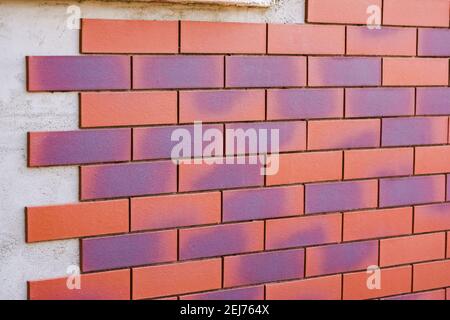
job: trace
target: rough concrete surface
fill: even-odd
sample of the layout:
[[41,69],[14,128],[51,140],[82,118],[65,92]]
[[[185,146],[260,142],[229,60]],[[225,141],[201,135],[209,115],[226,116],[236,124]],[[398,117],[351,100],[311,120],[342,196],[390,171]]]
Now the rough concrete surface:
[[175,19],[215,21],[270,22],[303,22],[304,6],[303,0],[277,0],[269,9],[202,5],[163,4],[120,1],[77,1],[1,0],[0,8],[0,163],[0,299],[26,299],[26,280],[51,278],[65,275],[68,266],[78,264],[78,240],[58,241],[30,244],[25,244],[24,207],[30,206],[78,202],[78,168],[74,166],[32,169],[26,167],[26,133],[30,131],[70,130],[78,128],[78,99],[76,93],[26,93],[25,55],[64,55],[79,54],[79,31],[66,28],[67,8],[71,5],[79,5],[82,17],[91,18],[107,18],[171,20]]

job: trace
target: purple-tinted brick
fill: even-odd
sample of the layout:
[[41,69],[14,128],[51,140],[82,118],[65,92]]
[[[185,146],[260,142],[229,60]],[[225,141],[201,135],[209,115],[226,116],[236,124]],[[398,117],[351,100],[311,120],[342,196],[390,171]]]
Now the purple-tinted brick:
[[446,87],[440,88],[417,88],[417,114],[422,115],[446,115],[450,114],[450,88]]
[[369,265],[378,265],[378,241],[365,241],[363,242],[356,242],[344,244],[329,245],[320,247],[307,248],[306,253],[306,276],[313,276],[337,273],[361,270],[366,270]]
[[93,271],[143,265],[173,261],[177,261],[177,230],[141,233],[95,238],[83,239],[81,243],[82,247],[81,251],[82,259],[82,270],[86,272]]
[[29,134],[29,166],[45,166],[56,165],[83,164],[99,162],[103,162],[126,161],[130,160],[131,140],[131,133],[130,129],[112,129],[110,130],[92,130],[74,131],[52,132],[34,132]]
[[180,297],[181,300],[264,300],[264,286],[255,286],[253,287],[249,287],[233,289],[222,290],[204,293],[195,294],[183,296]]
[[262,219],[280,217],[299,215],[303,213],[303,186],[292,186],[285,187],[243,190],[224,191],[223,196],[223,222],[245,220]]
[[254,284],[284,280],[295,279],[300,279],[304,277],[304,249],[291,250],[274,252],[268,252],[230,257],[226,257],[224,261],[224,287],[230,287],[244,285]]
[[[186,143],[190,146],[190,154],[186,154],[182,153],[181,156],[189,158],[194,157],[201,157],[203,149],[212,142],[203,142],[196,149],[195,146],[194,140],[196,136],[202,141],[202,130],[206,131],[211,129],[218,133],[222,136],[223,132],[223,125],[205,125],[197,126],[197,131],[195,132],[193,125],[188,125],[184,126],[167,126],[143,128],[137,128],[133,129],[133,160],[172,158],[171,157],[172,151],[176,145],[185,143],[186,141],[180,138],[190,136],[192,140]],[[222,147],[213,155],[223,155],[223,140],[221,140]],[[174,159],[179,157],[178,153]],[[172,140],[172,133],[174,139]]]
[[169,193],[177,191],[177,172],[176,165],[171,161],[156,161],[158,162],[109,165],[104,165],[86,166],[81,168],[81,199],[91,199],[123,197],[151,194]]
[[380,117],[389,116],[414,115],[414,89],[410,88],[352,88],[346,90],[346,117]]
[[277,56],[228,56],[226,59],[226,87],[293,87],[306,85],[306,57]]
[[420,56],[450,56],[450,29],[446,29],[444,28],[440,29],[436,28],[435,29],[429,28],[419,29],[419,43],[418,52]]
[[130,58],[127,56],[33,56],[27,58],[28,88],[29,91],[67,91],[90,90],[108,90],[129,89],[131,85],[131,77]]
[[179,98],[179,123],[191,123],[196,121],[211,122],[253,121],[265,120],[265,92],[260,88],[255,90],[208,90],[180,91]]
[[376,86],[381,85],[381,58],[369,58],[365,57],[361,58],[349,57],[309,57],[308,64],[308,86]]
[[[226,130],[233,130],[236,135],[232,140],[230,135],[230,138],[226,140],[226,154],[252,154],[263,153],[266,151],[282,152],[291,151],[301,151],[306,149],[306,121],[289,121],[287,122],[268,122],[246,123],[240,123],[226,124]],[[263,136],[266,134],[267,140],[267,147],[262,139],[257,138],[261,135]],[[273,136],[278,143],[279,150],[273,149],[277,146],[272,140]],[[278,130],[278,140],[276,137],[275,130]],[[259,147],[258,143],[262,143]],[[242,135],[237,133],[242,132]]]
[[[242,187],[260,186],[264,184],[264,175],[261,174],[263,167],[259,161],[259,157],[254,156],[248,157],[233,157],[233,164],[226,163],[227,159],[223,159],[223,163],[217,164],[210,164],[204,162],[200,164],[191,164],[181,163],[179,167],[179,191],[192,191],[199,190],[222,189]],[[218,158],[211,158],[210,160],[221,160]],[[237,163],[242,160],[245,163]]]
[[397,118],[383,119],[382,128],[382,146],[399,146],[422,145],[447,143],[447,137],[448,117],[411,117],[409,118]]
[[323,183],[306,185],[305,202],[306,200],[306,213],[317,213],[326,212],[343,211],[366,208],[373,208],[377,206],[377,191],[378,185],[376,180],[366,180],[364,181],[341,182],[331,183]]
[[331,118],[339,118],[343,116],[343,107],[344,95],[342,89],[276,89],[274,90],[268,90],[267,97],[267,116],[268,120],[290,119],[308,119]]
[[133,56],[133,89],[149,89],[153,88],[157,89],[168,88],[214,88],[223,87],[224,60],[222,56],[189,56],[185,55],[179,56],[172,55],[164,56],[153,56]]
[[264,234],[264,222],[255,222],[221,225],[209,227],[204,227],[180,230],[179,247],[181,261],[182,260],[225,255],[259,251],[263,250]]
[[384,207],[416,204],[438,202],[445,200],[445,176],[418,176],[414,177],[382,179],[380,179],[380,206]]
[[450,200],[450,174],[448,175],[447,176],[447,196],[446,194],[447,201]]
[[266,239],[265,248],[271,250],[278,249],[299,247],[331,243],[336,243],[341,241],[342,225],[342,217],[340,213],[337,214],[311,215],[293,218],[279,219],[273,219],[266,221]]

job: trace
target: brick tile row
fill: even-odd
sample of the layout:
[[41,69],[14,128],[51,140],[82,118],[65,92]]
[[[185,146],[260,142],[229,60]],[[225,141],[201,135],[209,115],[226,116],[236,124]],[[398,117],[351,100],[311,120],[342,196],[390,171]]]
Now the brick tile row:
[[[30,167],[43,166],[87,164],[110,162],[123,162],[132,160],[146,160],[169,159],[231,155],[263,154],[264,150],[257,144],[251,143],[246,139],[256,135],[261,131],[267,132],[267,150],[272,150],[275,146],[271,137],[273,130],[278,130],[279,141],[278,152],[288,152],[310,150],[326,150],[380,147],[380,142],[382,147],[432,145],[447,144],[449,139],[448,133],[449,119],[445,116],[428,117],[401,117],[378,119],[312,120],[307,123],[303,121],[236,123],[232,124],[212,124],[200,125],[163,126],[129,129],[104,129],[52,132],[33,132],[29,134],[29,149],[28,162]],[[430,169],[425,169],[420,158],[431,153],[444,155],[448,153],[446,147],[418,148],[419,168],[416,168],[417,173],[436,173]],[[332,156],[332,152],[319,154],[289,155],[282,155],[280,161],[300,159],[307,157]],[[373,156],[379,156],[380,161],[397,150],[384,150],[361,151],[360,156],[372,152]],[[374,168],[365,172],[366,177],[376,176],[378,169]],[[320,172],[297,172],[299,176],[309,175],[320,176]],[[209,148],[212,141],[205,141],[207,132],[214,135],[208,140],[214,139],[214,148]],[[437,158],[435,165],[440,165],[444,171],[448,166]],[[394,167],[387,169],[397,174],[402,172],[401,168]],[[363,175],[362,172],[354,174],[350,173],[346,178]],[[289,162],[283,170],[287,170],[296,164]],[[196,138],[203,139],[200,147],[196,141]],[[179,149],[181,141],[186,148]],[[245,139],[239,136],[238,133],[245,135]],[[204,153],[208,145],[209,153]],[[217,137],[226,137],[217,141]],[[318,166],[318,164],[310,163],[309,165]],[[295,175],[290,177],[295,182]],[[186,140],[186,135],[192,138]],[[355,160],[362,162],[363,158]],[[382,172],[385,176],[389,172]]]
[[[344,25],[298,25],[268,24],[267,47],[266,52],[266,25],[254,23],[229,23],[184,21],[180,21],[180,35],[178,29],[178,21],[112,20],[82,19],[81,53],[192,53],[215,54],[225,53],[244,54],[334,54],[338,55],[346,53],[352,55],[395,55],[414,56],[416,52],[416,28],[383,27],[382,29],[370,29],[364,26],[348,26],[347,31]],[[323,3],[311,0],[308,7],[309,21],[332,23],[353,23],[366,24],[369,16],[366,11],[370,5],[378,5],[377,1],[357,0],[346,0],[336,8],[336,3]],[[408,26],[436,26],[436,15],[429,16],[430,8],[424,3],[417,5],[417,0],[406,5],[396,4],[392,1],[386,4],[384,15],[386,24]],[[445,29],[419,28],[419,55],[430,56],[446,56],[449,52],[448,41],[449,31]],[[433,13],[437,13],[442,5],[436,1],[431,9]],[[405,8],[413,11],[409,15],[404,13]],[[439,12],[438,15],[443,16],[446,12]],[[423,17],[422,10],[428,14]],[[422,19],[426,17],[430,20]]]
[[[270,300],[340,300],[370,299],[390,296],[388,300],[415,300],[432,299],[441,300],[445,299],[445,287],[450,285],[448,277],[450,260],[445,260],[395,267],[381,269],[381,290],[370,290],[367,286],[367,272],[364,271],[302,279],[301,250],[292,250],[278,253],[267,253],[225,258],[224,278],[241,283],[272,279],[278,279],[283,281],[266,284],[266,298]],[[154,298],[179,295],[181,300],[234,299],[254,300],[262,299],[264,292],[263,286],[251,286],[233,289],[221,289],[221,259],[206,260],[176,263],[172,264],[137,268],[132,269],[133,276],[132,299]],[[33,281],[29,282],[29,299],[104,299],[123,300],[130,299],[130,269],[82,274],[83,287],[79,290],[69,290],[66,285],[66,278],[49,280]],[[252,267],[256,259],[264,265],[276,262],[277,257],[291,268],[291,273],[271,268],[272,272],[263,269],[258,274]],[[291,276],[300,276],[299,279],[289,280]],[[245,272],[250,269],[254,270],[250,273]],[[413,293],[410,292],[413,283]],[[170,279],[177,279],[175,283]]]
[[367,57],[310,57],[296,56],[223,56],[156,55],[152,56],[134,56],[131,70],[130,58],[123,56],[80,56],[58,57],[28,57],[28,91],[62,91],[130,89],[132,72],[132,89],[169,89],[214,88],[303,87],[307,85],[311,87],[327,87],[390,86],[447,86],[449,82],[448,74],[449,68],[449,60],[445,58],[387,58]]
[[374,12],[367,10],[372,6],[378,7],[383,16],[383,24],[388,25],[445,27],[449,27],[449,5],[448,0],[435,0],[431,1],[413,0],[343,0],[338,2],[331,0],[309,0],[308,5],[307,22],[334,23],[361,24],[366,24],[368,20],[369,14]]
[[[177,101],[176,92],[170,91],[111,93],[81,93],[81,127],[150,125],[159,124],[174,124],[178,123],[177,114]],[[195,121],[210,122],[257,121],[264,120],[265,114],[264,91],[257,90],[191,91],[181,91],[179,105],[181,123],[191,123]],[[344,117],[344,89],[273,89],[267,90],[267,120],[315,119],[340,118]],[[350,118],[384,117],[397,116],[414,116],[415,102],[415,88],[346,88],[345,93],[345,117]],[[450,89],[443,87],[438,88],[417,88],[416,115],[447,115],[450,111]]]

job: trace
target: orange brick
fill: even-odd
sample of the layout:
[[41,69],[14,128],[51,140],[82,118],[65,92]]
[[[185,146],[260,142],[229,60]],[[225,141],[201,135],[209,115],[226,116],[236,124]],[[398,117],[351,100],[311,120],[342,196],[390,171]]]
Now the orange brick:
[[266,285],[266,296],[267,300],[341,300],[341,275],[334,275],[332,276],[320,277],[309,279],[277,283],[275,283]]
[[380,274],[381,277],[380,282],[380,289],[369,289],[368,284],[373,284],[370,277],[374,275],[374,271],[368,271],[346,274],[344,275],[343,286],[343,299],[346,300],[370,299],[380,297],[406,293],[411,291],[411,280],[412,270],[411,266],[406,266],[394,268],[381,269]]
[[449,63],[448,59],[438,58],[383,58],[383,85],[396,86],[427,86],[442,85],[447,86],[449,82]]
[[431,234],[426,234],[380,240],[380,266],[390,266],[423,261],[440,259],[445,258],[445,233],[435,233]]
[[181,21],[181,53],[266,53],[266,25],[253,23],[231,23],[209,22]]
[[220,223],[221,217],[221,196],[220,192],[192,194],[184,194],[161,196],[132,198],[131,203],[131,231],[176,227]]
[[267,185],[298,183],[319,181],[338,180],[342,178],[342,152],[337,151],[335,152],[323,152],[301,153],[281,154],[279,157],[279,171],[274,175],[270,175],[266,176],[266,181]]
[[450,287],[450,260],[442,260],[444,261],[439,261],[417,264],[414,265],[413,280],[413,291],[420,291],[437,288]]
[[221,288],[222,270],[222,266],[221,259],[204,260],[196,261],[138,268],[133,269],[132,285],[133,291],[132,298],[136,299],[153,298],[195,292],[217,289]]
[[359,120],[334,120],[312,121],[308,123],[308,150],[333,149],[351,148],[374,147],[378,147],[380,144],[380,121],[377,119],[363,119]]
[[269,24],[268,29],[268,54],[344,54],[345,50],[345,26],[311,25],[279,24]]
[[432,147],[417,147],[415,155],[415,174],[445,173],[450,172],[450,146],[434,146]]
[[69,289],[67,284],[74,284],[69,277],[46,280],[32,281],[28,282],[28,296],[30,300],[130,300],[130,269],[125,269],[98,273],[82,274],[80,280],[80,289]]
[[347,54],[354,55],[397,55],[414,56],[416,53],[416,28],[396,28],[384,27],[381,29],[370,29],[365,26],[347,26]]
[[400,25],[423,26],[449,27],[449,0],[443,0],[385,0],[383,10],[384,24],[389,25]]
[[347,179],[366,178],[390,176],[396,176],[409,175],[413,173],[413,159],[414,157],[412,148],[403,148],[399,149],[388,149],[362,150],[344,151],[344,178]]
[[83,19],[81,29],[81,53],[178,53],[178,21],[155,21],[133,20],[109,20]]
[[129,229],[129,209],[128,200],[118,200],[116,201],[108,201],[90,202],[68,205],[33,207],[27,208],[27,242],[32,242],[72,238],[127,232]]
[[344,214],[344,224],[343,235],[344,241],[350,241],[374,238],[403,235],[412,233],[412,207],[407,208],[400,208],[379,210],[361,211],[348,213]]
[[175,91],[166,92],[162,91],[156,92],[128,92],[82,93],[80,100],[81,127],[125,126],[142,125],[165,124],[177,123],[177,95]]
[[367,13],[367,8],[372,5],[376,5],[382,7],[382,0],[342,0],[338,1],[334,0],[309,0],[307,10],[307,21],[310,22],[337,23],[362,24],[366,24],[369,16]]

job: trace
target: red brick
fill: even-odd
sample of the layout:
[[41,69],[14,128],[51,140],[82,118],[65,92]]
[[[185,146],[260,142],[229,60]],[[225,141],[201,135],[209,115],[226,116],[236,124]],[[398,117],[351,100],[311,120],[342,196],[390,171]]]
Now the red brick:
[[445,173],[450,172],[450,146],[435,146],[431,147],[420,147],[416,148],[415,159],[415,174],[424,174],[441,173]]
[[375,275],[374,271],[367,271],[355,273],[345,274],[343,282],[343,299],[348,300],[371,299],[386,296],[406,293],[411,291],[411,286],[412,270],[411,266],[404,266],[395,268],[381,269],[380,274],[380,289],[368,289],[368,280],[369,282],[371,277]]
[[450,285],[450,260],[442,260],[444,261],[439,261],[417,264],[414,265],[413,278],[413,291],[420,291],[438,288],[449,287]]
[[117,233],[128,232],[129,228],[129,205],[128,200],[118,200],[116,201],[107,201],[89,202],[67,205],[46,206],[38,207],[29,207],[26,211],[26,220],[27,242],[43,241],[109,234]]
[[132,285],[132,299],[140,299],[161,297],[187,293],[218,289],[221,287],[222,269],[221,259],[204,260],[154,266],[138,268],[133,268]]
[[360,211],[348,213],[345,213],[343,222],[344,226],[343,233],[343,237],[344,241],[349,241],[404,235],[412,233],[413,218],[411,206],[406,208],[401,208],[378,210]]
[[332,275],[334,276],[319,277],[308,279],[294,281],[275,283],[266,285],[266,296],[267,300],[341,300],[341,275]]
[[209,22],[181,21],[181,44],[180,48],[182,53],[232,53],[266,53],[266,25],[253,23],[231,23]]
[[131,198],[131,231],[169,228],[195,225],[220,223],[221,217],[221,196],[219,192],[207,192],[209,193],[187,194],[183,194],[162,196]]
[[82,274],[80,277],[80,289],[69,289],[67,284],[74,285],[73,279],[67,277],[47,280],[31,281],[28,282],[28,296],[30,300],[130,300],[130,269],[125,269],[98,273]]
[[342,178],[342,152],[338,151],[333,152],[298,153],[282,154],[279,157],[279,169],[276,174],[266,176],[266,181],[267,185],[289,184],[293,183],[314,182],[321,181],[338,180]]
[[251,121],[264,120],[265,116],[265,94],[263,90],[224,90],[220,91],[180,91],[180,123],[188,123],[196,121],[208,122],[231,121]]
[[380,143],[380,121],[377,119],[363,119],[359,120],[334,120],[312,121],[308,122],[308,150],[314,150],[352,148],[375,147],[379,147]]
[[345,26],[309,25],[281,24],[269,24],[268,29],[268,54],[344,54],[345,50]]
[[133,20],[114,20],[92,19],[82,19],[81,31],[81,53],[178,53],[178,21],[155,21]]
[[376,5],[381,8],[382,4],[382,0],[342,0],[338,1],[334,0],[309,0],[307,10],[307,21],[310,22],[333,23],[366,24],[368,19],[367,8],[372,5]]
[[423,261],[441,259],[445,258],[445,233],[435,233],[431,234],[417,235],[412,236],[387,239],[382,239],[380,242],[380,266],[388,266],[404,264]]
[[416,28],[398,28],[384,27],[380,29],[370,29],[366,26],[347,26],[347,54],[352,55],[385,55],[414,56],[416,53]]
[[296,218],[272,219],[266,221],[266,249],[280,249],[284,248],[306,246],[340,242],[341,238],[341,226],[342,218],[341,214],[329,214],[325,215],[309,216]]
[[447,86],[449,83],[449,60],[441,58],[383,58],[383,85],[390,86],[435,86],[442,85]]
[[391,176],[396,176],[409,175],[413,174],[414,153],[412,148],[397,149],[386,149],[360,150],[344,151],[344,179],[350,179],[367,178]]
[[180,230],[179,239],[179,258],[182,260],[225,255],[250,252],[254,252],[263,250],[264,242],[264,222],[253,222],[234,224],[230,224],[197,228],[185,229]]
[[448,0],[435,0],[431,1],[415,0],[384,0],[383,16],[384,20],[383,23],[387,25],[400,25],[423,26],[449,27],[449,4]]
[[160,91],[156,92],[108,92],[82,93],[80,97],[80,115],[81,127],[85,128],[92,127],[126,126],[143,125],[166,124],[177,123],[177,95],[175,91]]

